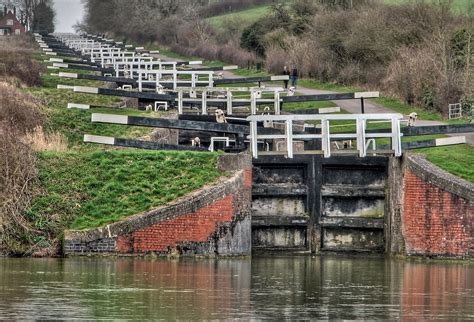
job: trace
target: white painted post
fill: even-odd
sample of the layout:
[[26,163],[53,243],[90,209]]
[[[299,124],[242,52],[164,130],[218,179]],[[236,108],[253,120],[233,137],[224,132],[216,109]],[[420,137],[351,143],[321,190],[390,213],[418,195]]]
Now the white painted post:
[[227,115],[232,115],[232,93],[229,89],[227,92]]
[[177,73],[176,69],[173,73],[173,90],[176,90],[177,86]]
[[357,144],[357,148],[359,153],[359,157],[364,157],[366,156],[365,141],[365,127],[366,123],[365,119],[356,119],[356,124]]
[[255,91],[252,90],[251,93],[251,115],[255,115],[257,114],[257,110],[256,97],[257,96]]
[[287,157],[289,158],[293,158],[293,131],[292,120],[290,119],[285,122],[286,128],[285,135],[286,133],[287,147]]
[[209,72],[208,77],[208,82],[209,80],[208,87],[212,88],[213,86],[214,88],[213,72]]
[[138,79],[139,88],[139,92],[142,92],[142,75],[143,75],[141,70],[139,70]]
[[280,115],[280,95],[279,91],[275,90],[274,95],[274,111],[275,115]]
[[207,91],[203,91],[202,94],[202,115],[206,115],[208,114],[207,111]]
[[183,114],[183,92],[180,88],[180,90],[178,90],[178,113],[179,115]]
[[400,122],[398,119],[392,118],[391,124],[392,132],[392,139],[391,137],[392,145],[392,150],[394,150],[394,155],[397,156],[401,156],[402,154],[401,143]]
[[324,157],[328,159],[331,155],[330,146],[330,131],[329,120],[325,119],[321,119],[321,128],[322,140],[321,138],[322,144],[322,149],[324,153]]
[[257,122],[256,120],[250,122],[250,129],[251,143],[251,147],[253,158],[257,159],[258,157],[258,148],[257,133],[258,129],[257,126]]

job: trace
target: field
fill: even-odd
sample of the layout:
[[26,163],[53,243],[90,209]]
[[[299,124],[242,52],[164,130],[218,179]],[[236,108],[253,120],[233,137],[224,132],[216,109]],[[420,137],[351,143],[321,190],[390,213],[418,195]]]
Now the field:
[[230,21],[235,21],[238,19],[239,24],[243,26],[251,24],[255,22],[261,17],[268,13],[269,5],[264,5],[262,6],[258,6],[248,9],[232,13],[211,17],[207,19],[207,20],[211,26],[217,29],[221,28]]
[[[472,15],[474,7],[474,2],[471,0],[453,0],[452,3],[452,8],[453,12],[460,13],[466,13],[470,11]],[[388,4],[401,4],[406,3],[411,1],[413,0],[384,0],[382,1]],[[433,2],[439,2],[436,0],[431,0]]]

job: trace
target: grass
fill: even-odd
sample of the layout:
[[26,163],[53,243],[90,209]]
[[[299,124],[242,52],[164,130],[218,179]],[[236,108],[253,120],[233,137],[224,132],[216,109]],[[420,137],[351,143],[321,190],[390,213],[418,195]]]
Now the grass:
[[216,29],[222,29],[230,20],[234,20],[234,21],[238,19],[240,25],[247,26],[257,21],[268,13],[270,6],[268,5],[260,5],[247,9],[235,12],[222,15],[214,16],[206,19],[211,26]]
[[[141,115],[146,114],[135,109],[124,109],[96,108],[89,110],[66,109],[68,103],[80,103],[101,106],[113,106],[122,101],[114,96],[94,95],[79,93],[75,93],[69,90],[61,90],[53,88],[47,88],[37,87],[27,89],[27,91],[36,97],[41,99],[47,107],[45,111],[47,118],[46,127],[47,131],[62,133],[68,140],[68,145],[70,149],[90,149],[95,147],[92,145],[82,143],[84,133],[117,137],[132,138],[140,137],[150,133],[153,129],[144,127],[133,127],[111,124],[91,123],[91,113],[106,113],[126,115]],[[146,116],[151,116],[147,112]]]
[[311,79],[301,79],[299,80],[298,81],[298,85],[306,88],[324,90],[338,92],[353,92],[364,91],[360,88],[359,88],[352,86],[344,86],[331,83],[327,83],[321,82],[317,80]]
[[254,69],[238,68],[240,69],[232,70],[232,73],[238,76],[245,77],[261,77],[272,76],[268,72],[261,70],[258,71]]
[[428,148],[416,150],[416,152],[424,154],[429,161],[446,171],[452,174],[471,182],[474,182],[474,147],[464,144],[459,145],[445,146]]
[[411,112],[415,112],[418,114],[418,118],[421,120],[444,121],[442,117],[439,113],[426,110],[420,107],[412,106],[391,98],[385,97],[379,97],[381,98],[371,99],[377,104],[386,107],[395,111],[396,112],[406,115],[410,114]]
[[52,215],[64,217],[64,225],[72,229],[82,229],[94,227],[114,222],[131,215],[162,205],[216,180],[222,174],[216,168],[217,153],[125,150],[114,151],[78,152],[44,152],[38,154],[39,164],[39,180],[44,191],[41,196],[35,199],[28,213],[41,227],[41,219]]
[[[454,0],[452,1],[452,5],[451,7],[453,12],[458,13],[465,13],[469,11],[470,8],[472,11],[473,5],[473,4],[472,0]],[[410,0],[382,0],[387,4],[401,4],[410,2]],[[434,3],[436,3],[439,1],[437,0],[430,0]]]
[[333,107],[337,106],[334,102],[330,101],[313,101],[311,102],[305,102],[289,103],[285,103],[283,106],[283,110],[286,111],[302,110],[309,109],[316,109],[329,107]]

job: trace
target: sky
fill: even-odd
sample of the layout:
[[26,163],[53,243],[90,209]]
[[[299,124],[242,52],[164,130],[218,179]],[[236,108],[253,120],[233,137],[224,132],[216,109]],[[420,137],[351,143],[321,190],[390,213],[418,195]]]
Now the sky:
[[54,5],[56,12],[56,25],[55,32],[74,32],[72,26],[82,19],[84,12],[83,6],[80,0],[54,0]]

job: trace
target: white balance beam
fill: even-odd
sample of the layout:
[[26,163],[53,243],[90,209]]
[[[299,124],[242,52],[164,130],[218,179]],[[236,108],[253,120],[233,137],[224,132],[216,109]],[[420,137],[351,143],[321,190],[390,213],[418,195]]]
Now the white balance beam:
[[68,103],[67,106],[68,109],[90,109],[91,107],[90,105],[86,104],[70,103]]
[[74,90],[74,86],[66,85],[58,84],[57,87],[57,89],[61,89]]
[[272,76],[270,77],[271,81],[278,81],[285,80],[289,80],[289,75],[279,75],[275,76]]
[[114,145],[115,143],[115,138],[113,137],[101,136],[85,134],[84,136],[84,140],[83,141],[87,143],[96,143],[101,144]]
[[373,92],[355,92],[354,94],[354,98],[378,98],[380,94],[378,94],[380,93],[375,91]]
[[97,113],[93,113],[91,117],[91,122],[102,123],[124,124],[128,124],[128,116],[124,115],[106,114]]
[[238,69],[238,66],[236,65],[230,65],[228,66],[223,66],[223,70],[234,70]]
[[78,86],[74,86],[73,91],[74,89],[74,92],[86,93],[93,94],[98,94],[99,90],[99,88],[93,87]]
[[71,73],[62,72],[58,73],[59,78],[60,77],[67,78],[73,78],[77,79],[78,78],[78,74],[76,73]]
[[452,137],[435,139],[435,145],[438,146],[452,145],[459,144],[464,144],[467,142],[465,136],[455,136],[457,137]]
[[329,107],[327,108],[319,108],[318,110],[320,114],[338,113],[340,112],[340,107]]

